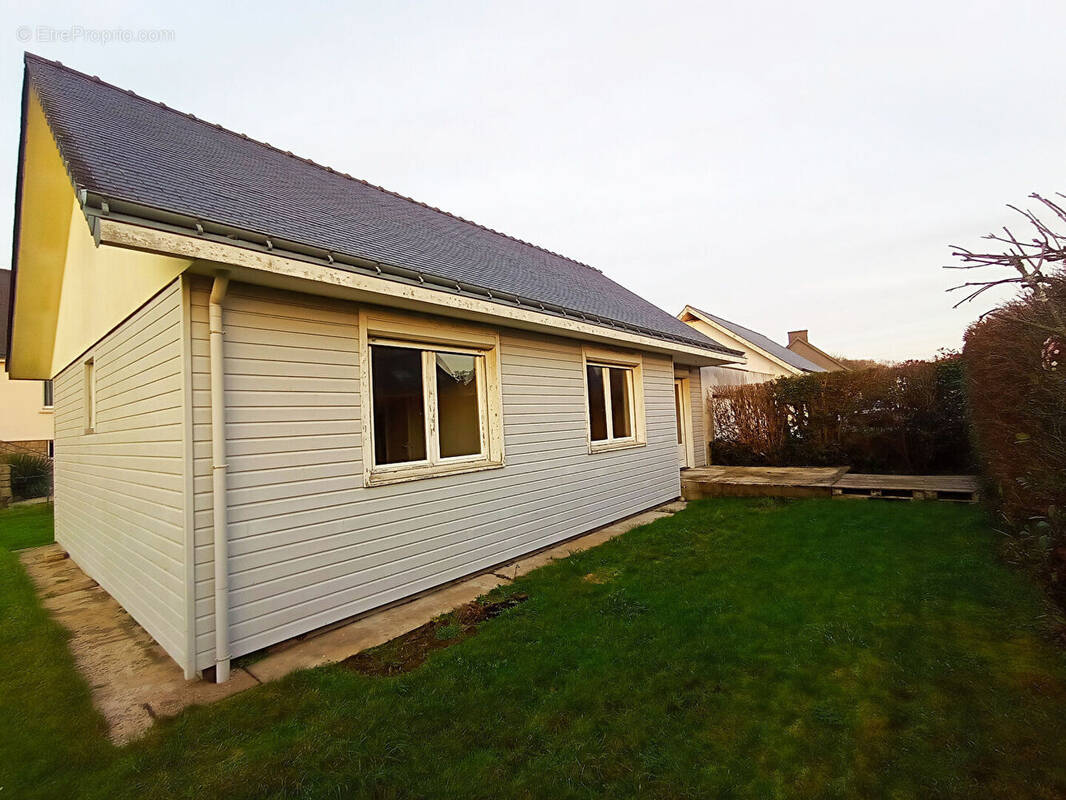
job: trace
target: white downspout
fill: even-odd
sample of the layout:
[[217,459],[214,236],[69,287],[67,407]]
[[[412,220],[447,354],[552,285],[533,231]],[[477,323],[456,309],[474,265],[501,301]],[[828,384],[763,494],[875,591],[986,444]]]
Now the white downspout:
[[229,592],[225,413],[222,310],[222,302],[226,294],[229,282],[228,273],[220,272],[215,275],[209,303],[210,355],[210,383],[212,450],[212,485],[214,568],[215,649],[215,683],[223,683],[229,679],[230,669],[229,625]]

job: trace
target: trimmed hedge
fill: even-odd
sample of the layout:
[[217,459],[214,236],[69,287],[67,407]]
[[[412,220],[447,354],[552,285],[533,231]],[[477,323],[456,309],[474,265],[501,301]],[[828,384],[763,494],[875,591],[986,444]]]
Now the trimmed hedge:
[[975,446],[988,495],[1007,527],[1009,554],[1040,571],[1059,602],[1066,608],[1066,335],[1062,334],[1066,310],[1066,280],[1061,274],[1048,285],[1046,302],[1031,296],[1008,302],[970,327],[966,334],[963,354]]
[[967,473],[973,468],[966,426],[961,359],[955,354],[934,361],[917,361],[853,371],[814,373],[757,384],[716,388],[709,402],[714,428],[712,459],[715,464],[757,466],[812,466],[849,465],[855,471],[881,473]]

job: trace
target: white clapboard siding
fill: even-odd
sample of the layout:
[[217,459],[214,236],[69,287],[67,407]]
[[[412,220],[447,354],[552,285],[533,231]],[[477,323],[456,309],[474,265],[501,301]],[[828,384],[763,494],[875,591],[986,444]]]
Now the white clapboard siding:
[[[237,656],[429,588],[611,522],[677,496],[680,490],[675,441],[672,363],[668,357],[646,356],[644,371],[648,443],[646,447],[589,455],[580,343],[503,330],[500,345],[506,466],[500,469],[366,488],[362,484],[362,466],[356,306],[344,302],[233,284],[224,311],[232,654]],[[208,282],[195,282],[192,293],[195,574],[198,666],[213,663],[213,571],[207,321]]]
[[[180,665],[186,663],[185,489],[182,435],[184,409],[182,341],[183,315],[181,283],[176,280],[55,378],[55,538],[76,563],[122,605]],[[97,417],[95,433],[86,433],[84,362],[91,357],[95,361]]]
[[690,402],[690,414],[692,422],[692,431],[694,462],[692,466],[697,467],[707,466],[707,455],[705,417],[705,403],[702,385],[701,370],[694,368],[690,370],[689,392]]

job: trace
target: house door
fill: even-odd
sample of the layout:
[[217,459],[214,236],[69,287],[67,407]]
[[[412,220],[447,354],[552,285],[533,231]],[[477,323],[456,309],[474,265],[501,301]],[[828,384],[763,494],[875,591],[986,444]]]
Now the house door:
[[676,429],[679,466],[683,468],[693,467],[690,444],[691,436],[691,426],[687,387],[687,379],[675,379],[674,384]]

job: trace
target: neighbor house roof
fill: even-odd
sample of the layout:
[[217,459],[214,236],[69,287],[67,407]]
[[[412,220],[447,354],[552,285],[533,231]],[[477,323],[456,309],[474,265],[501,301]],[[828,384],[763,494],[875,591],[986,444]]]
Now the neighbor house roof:
[[720,326],[739,338],[781,361],[797,369],[807,372],[823,372],[825,369],[766,336],[758,332],[689,305],[685,308],[697,316]]
[[500,303],[515,304],[733,355],[737,353],[716,343],[589,266],[204,121],[37,56],[26,54],[27,81],[39,98],[61,154],[86,207],[167,224],[184,218],[187,225],[242,241],[253,241],[281,251],[312,255],[340,269],[366,269],[357,259],[401,270],[384,270],[384,277],[404,275],[448,292],[471,292]]

